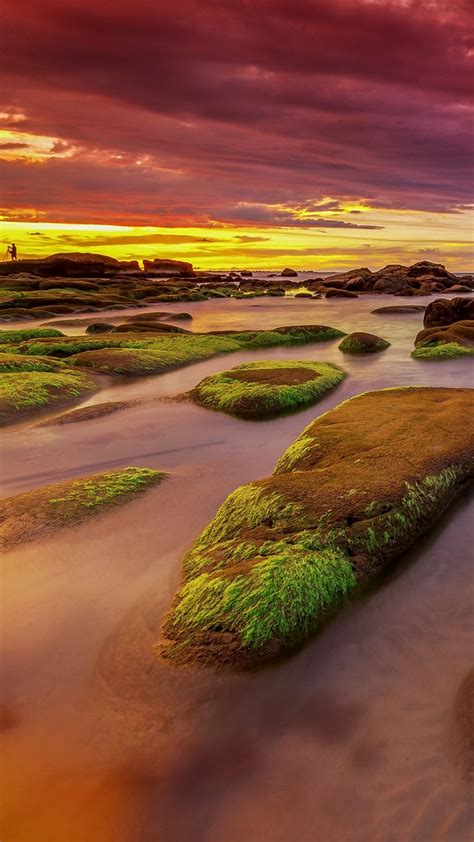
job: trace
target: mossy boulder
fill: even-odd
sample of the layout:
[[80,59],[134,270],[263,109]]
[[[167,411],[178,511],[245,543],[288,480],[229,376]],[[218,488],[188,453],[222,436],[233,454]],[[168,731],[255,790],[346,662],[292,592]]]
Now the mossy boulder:
[[50,409],[76,402],[98,390],[99,386],[96,380],[84,373],[63,369],[59,371],[32,370],[9,371],[0,373],[0,424],[6,424],[21,420],[40,410]]
[[143,467],[127,467],[121,469],[97,474],[45,486],[29,492],[6,498],[0,501],[0,546],[6,548],[42,537],[61,528],[75,525],[100,512],[108,510],[119,504],[125,503],[135,495],[160,482],[166,474],[162,472]]
[[411,355],[415,360],[436,361],[450,360],[456,358],[474,356],[474,346],[469,346],[463,345],[458,342],[451,342],[449,343],[441,342],[436,344],[422,345],[416,348]]
[[0,373],[28,371],[53,372],[61,371],[65,364],[63,361],[54,358],[30,356],[11,353],[5,353],[0,351]]
[[275,656],[305,639],[331,615],[359,585],[389,566],[434,523],[471,480],[474,468],[474,392],[467,389],[406,387],[366,393],[349,400],[313,421],[280,459],[272,476],[237,489],[229,496],[183,560],[184,582],[163,624],[165,639],[160,648],[163,656],[178,664],[249,666]]
[[224,412],[248,420],[264,419],[301,409],[317,401],[344,379],[345,373],[338,367],[332,364],[309,361],[281,360],[260,361],[246,363],[230,370],[211,375],[200,382],[189,394],[193,401],[206,408]]
[[415,350],[411,353],[415,359],[426,360],[444,360],[474,355],[474,320],[465,320],[446,325],[425,328],[416,335],[415,342]]
[[0,345],[11,345],[32,339],[42,338],[61,337],[65,335],[60,330],[53,328],[21,328],[23,329],[9,330],[0,330]]
[[354,332],[344,338],[338,347],[341,352],[354,355],[371,353],[383,351],[390,346],[390,343],[382,338],[370,333],[362,332]]

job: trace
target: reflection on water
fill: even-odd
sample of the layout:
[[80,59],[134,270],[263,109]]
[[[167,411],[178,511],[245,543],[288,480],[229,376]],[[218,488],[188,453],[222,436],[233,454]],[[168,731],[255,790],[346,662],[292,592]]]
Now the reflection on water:
[[12,431],[1,456],[5,494],[69,476],[125,463],[167,468],[171,474],[167,481],[124,509],[41,542],[17,549],[4,557],[2,613],[3,646],[1,732],[4,803],[0,838],[5,842],[235,842],[241,841],[302,842],[465,842],[474,835],[468,784],[451,758],[451,721],[456,692],[473,661],[472,596],[472,535],[467,498],[456,505],[434,533],[369,596],[352,605],[296,655],[270,668],[244,676],[179,670],[154,660],[153,647],[160,618],[177,586],[180,556],[231,489],[270,471],[281,452],[316,414],[365,389],[408,384],[471,385],[466,360],[431,365],[412,361],[409,355],[421,316],[385,317],[370,315],[369,310],[395,299],[365,298],[347,301],[215,301],[176,307],[194,312],[193,329],[317,322],[376,332],[393,342],[388,352],[367,359],[343,358],[334,343],[220,357],[164,376],[114,385],[88,402],[172,394],[188,389],[208,373],[255,357],[308,358],[340,362],[351,376],[316,408],[261,425],[240,421],[187,404],[151,403],[87,423]]

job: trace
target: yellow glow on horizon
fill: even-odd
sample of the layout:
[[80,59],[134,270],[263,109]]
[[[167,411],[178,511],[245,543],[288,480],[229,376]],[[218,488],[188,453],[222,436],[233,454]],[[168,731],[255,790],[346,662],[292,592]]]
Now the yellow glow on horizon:
[[[19,257],[40,257],[60,252],[88,252],[103,253],[123,260],[163,257],[190,261],[198,268],[221,269],[231,268],[274,269],[288,265],[298,269],[324,270],[353,268],[364,265],[375,270],[388,263],[412,263],[424,259],[445,264],[454,271],[470,271],[472,248],[472,221],[469,213],[457,214],[442,214],[372,209],[366,207],[360,214],[353,217],[354,223],[384,226],[377,229],[306,227],[301,225],[278,227],[223,224],[218,226],[161,228],[149,226],[135,226],[85,223],[71,224],[36,221],[4,221],[0,223],[1,242],[4,247],[13,240],[17,245]],[[324,219],[334,219],[335,215],[325,211]],[[293,219],[299,212],[295,209]]]

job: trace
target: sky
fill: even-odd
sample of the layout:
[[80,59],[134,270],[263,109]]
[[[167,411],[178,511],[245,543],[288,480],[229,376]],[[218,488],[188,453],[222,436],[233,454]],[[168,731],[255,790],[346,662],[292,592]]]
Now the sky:
[[0,129],[0,240],[3,247],[14,240],[22,257],[69,251],[93,251],[124,258],[167,257],[189,260],[199,267],[339,269],[430,260],[460,272],[472,269],[473,197],[473,4],[463,0],[146,0],[6,0],[2,13]]

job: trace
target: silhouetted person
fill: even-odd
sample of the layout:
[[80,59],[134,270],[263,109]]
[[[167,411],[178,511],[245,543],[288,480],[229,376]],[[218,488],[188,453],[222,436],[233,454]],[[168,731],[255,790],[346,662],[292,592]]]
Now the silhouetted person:
[[7,250],[10,255],[12,260],[17,260],[17,248],[16,246],[13,242],[8,248]]

